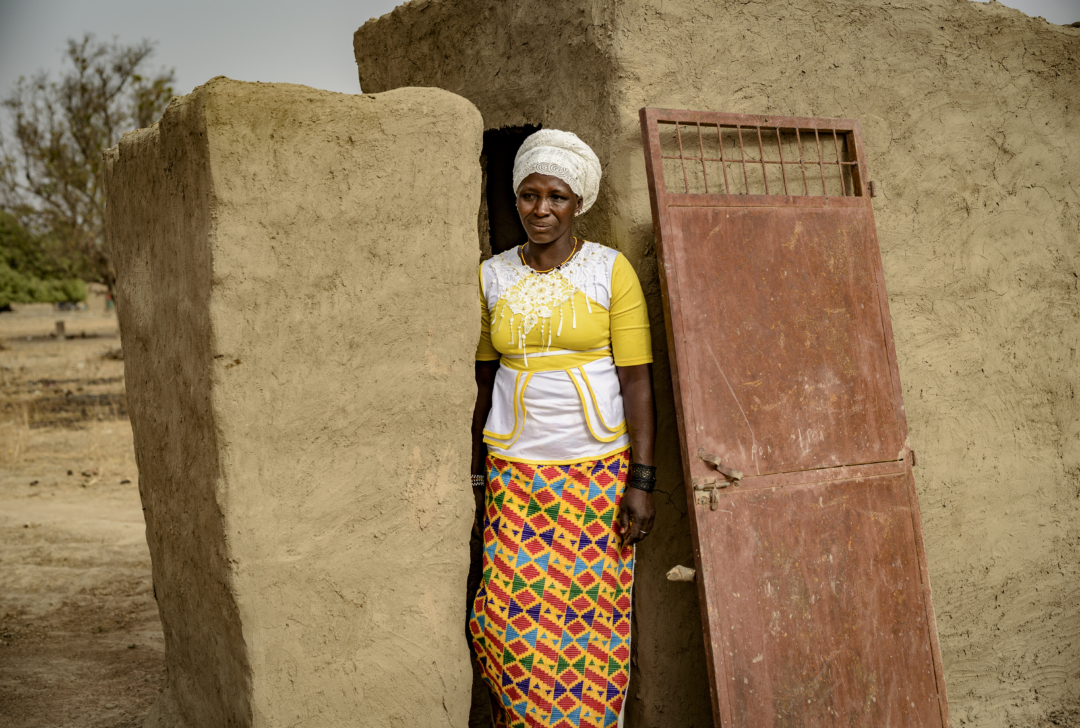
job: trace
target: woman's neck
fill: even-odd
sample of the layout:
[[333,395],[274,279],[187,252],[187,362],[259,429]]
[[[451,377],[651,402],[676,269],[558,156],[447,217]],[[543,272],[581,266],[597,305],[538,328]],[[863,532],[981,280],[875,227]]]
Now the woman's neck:
[[576,251],[578,244],[572,233],[568,232],[565,236],[546,244],[538,244],[531,241],[524,245],[523,252],[523,258],[527,265],[537,271],[548,271],[566,262]]

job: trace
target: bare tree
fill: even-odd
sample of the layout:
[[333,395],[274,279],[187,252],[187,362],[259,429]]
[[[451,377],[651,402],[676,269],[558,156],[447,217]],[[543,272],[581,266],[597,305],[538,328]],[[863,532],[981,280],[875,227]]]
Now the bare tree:
[[13,215],[30,233],[53,242],[53,249],[66,258],[58,264],[85,279],[113,287],[114,274],[104,243],[103,151],[117,143],[124,132],[154,124],[173,95],[174,70],[144,71],[154,46],[148,40],[128,47],[116,41],[99,43],[91,33],[78,40],[70,39],[64,56],[66,66],[57,82],[43,70],[29,79],[21,78],[2,103],[10,115],[11,129],[7,135],[0,133],[0,207]]

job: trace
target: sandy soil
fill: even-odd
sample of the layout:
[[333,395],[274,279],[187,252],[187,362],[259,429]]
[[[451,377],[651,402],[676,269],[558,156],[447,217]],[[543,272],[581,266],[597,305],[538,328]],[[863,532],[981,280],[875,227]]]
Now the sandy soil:
[[[12,728],[62,727],[113,728],[140,726],[164,681],[163,637],[152,588],[149,558],[138,492],[131,429],[126,416],[122,362],[102,355],[121,346],[115,316],[84,312],[54,312],[50,306],[33,306],[0,315],[0,722]],[[53,336],[58,319],[65,322],[66,340]]]

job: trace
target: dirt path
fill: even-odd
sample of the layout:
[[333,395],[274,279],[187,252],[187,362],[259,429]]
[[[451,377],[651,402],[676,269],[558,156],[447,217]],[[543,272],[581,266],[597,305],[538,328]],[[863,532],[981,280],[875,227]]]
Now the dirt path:
[[[138,492],[131,431],[124,406],[123,363],[101,355],[120,344],[114,316],[81,312],[57,314],[48,307],[31,307],[20,312],[0,314],[0,505],[0,725],[21,728],[55,727],[94,728],[140,726],[164,681],[163,638],[151,584],[150,565]],[[66,340],[51,336],[57,319],[65,320]]]

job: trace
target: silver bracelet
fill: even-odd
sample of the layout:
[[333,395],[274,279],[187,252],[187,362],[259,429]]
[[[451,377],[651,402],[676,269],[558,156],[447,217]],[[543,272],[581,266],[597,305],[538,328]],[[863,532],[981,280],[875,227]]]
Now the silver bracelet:
[[473,474],[471,476],[472,488],[484,487],[486,485],[486,481],[485,476],[481,475]]

